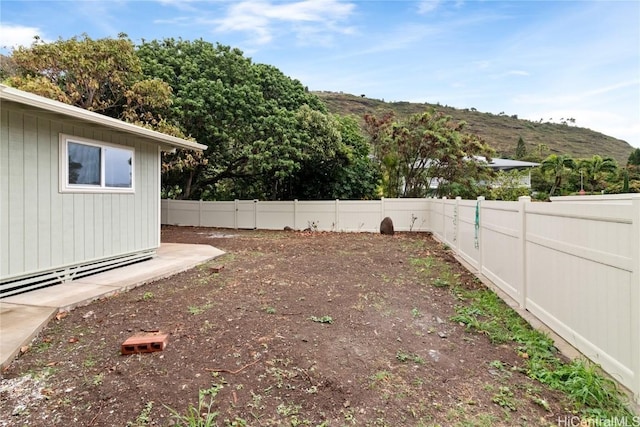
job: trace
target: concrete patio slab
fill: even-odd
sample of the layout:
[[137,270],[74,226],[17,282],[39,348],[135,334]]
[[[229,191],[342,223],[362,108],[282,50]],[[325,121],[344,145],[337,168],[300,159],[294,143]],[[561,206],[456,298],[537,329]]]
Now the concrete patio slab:
[[[58,311],[57,309],[49,307],[26,306],[17,304],[13,304],[0,301],[0,360],[3,367],[5,361],[10,361],[19,353],[22,346],[30,342]],[[20,325],[15,327],[12,325]]]
[[158,249],[155,257],[149,260],[84,277],[74,281],[10,296],[0,299],[0,367],[8,365],[20,351],[21,347],[28,345],[53,316],[60,311],[67,311],[79,306],[88,304],[95,300],[182,272],[223,255],[223,251],[208,245],[201,245],[166,243]]

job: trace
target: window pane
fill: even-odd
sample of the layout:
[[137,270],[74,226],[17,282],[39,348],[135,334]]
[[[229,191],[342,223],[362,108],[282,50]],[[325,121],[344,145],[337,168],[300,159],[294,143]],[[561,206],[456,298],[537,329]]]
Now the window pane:
[[133,155],[132,151],[110,147],[105,147],[105,187],[132,188],[132,160]]
[[96,147],[77,143],[68,142],[68,184],[93,185],[100,185],[100,177],[101,151],[100,147]]

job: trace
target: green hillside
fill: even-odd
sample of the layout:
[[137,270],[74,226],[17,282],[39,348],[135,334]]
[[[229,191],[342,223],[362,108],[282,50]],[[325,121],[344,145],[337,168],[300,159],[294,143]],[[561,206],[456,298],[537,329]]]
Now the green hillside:
[[522,137],[526,145],[527,153],[536,153],[540,144],[545,144],[548,148],[544,155],[555,153],[569,154],[575,158],[586,158],[597,154],[603,157],[610,156],[617,160],[620,165],[625,165],[633,147],[626,142],[573,124],[540,123],[519,119],[515,116],[499,115],[438,105],[403,102],[389,102],[341,93],[321,91],[313,93],[324,101],[331,113],[343,115],[353,114],[361,118],[367,113],[379,114],[392,110],[400,117],[422,112],[429,108],[433,107],[457,120],[465,120],[468,124],[468,130],[480,136],[502,156],[507,157],[514,156],[518,138]]

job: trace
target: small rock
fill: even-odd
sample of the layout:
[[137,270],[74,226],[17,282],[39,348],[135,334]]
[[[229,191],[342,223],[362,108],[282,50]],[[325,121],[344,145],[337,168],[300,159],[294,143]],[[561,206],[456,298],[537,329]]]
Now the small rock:
[[447,338],[447,334],[446,333],[441,331],[442,332],[438,332],[438,336],[440,336],[442,338]]
[[385,217],[382,221],[380,225],[380,233],[384,235],[394,235],[394,228],[392,219],[389,217]]
[[442,324],[445,323],[440,317],[436,317],[436,320],[438,324]]

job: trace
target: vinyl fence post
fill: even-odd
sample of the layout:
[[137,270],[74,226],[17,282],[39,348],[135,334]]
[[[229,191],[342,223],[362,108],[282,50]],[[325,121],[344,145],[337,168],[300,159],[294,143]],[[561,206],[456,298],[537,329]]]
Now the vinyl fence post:
[[446,243],[446,203],[447,197],[443,196],[441,200],[442,200],[442,226],[441,231],[442,229],[442,234],[441,238],[443,243]]
[[298,199],[294,199],[293,212],[293,228],[294,230],[298,230],[297,223],[297,215],[298,203]]
[[631,337],[632,341],[631,348],[631,354],[636,355],[633,359],[632,366],[634,381],[632,393],[633,392],[635,403],[640,404],[640,305],[640,197],[634,196],[631,201],[632,203],[632,236],[631,240],[632,244],[631,252],[631,256],[633,260],[633,270],[631,280],[631,303],[630,312],[632,324],[631,327]]
[[518,210],[519,210],[518,225],[519,234],[518,236],[519,240],[518,269],[520,277],[520,281],[518,302],[521,308],[526,308],[527,288],[527,270],[526,233],[526,219],[527,203],[531,203],[531,197],[527,196],[520,196],[518,199],[519,203]]
[[385,213],[385,198],[383,197],[381,197],[380,202],[380,221],[381,221],[386,217]]
[[198,212],[198,226],[201,227],[202,225],[202,213],[203,203],[202,199],[199,199]]
[[256,199],[253,200],[254,203],[253,208],[253,229],[256,230],[257,228],[257,218],[258,212],[257,214],[258,206],[258,200]]
[[460,217],[459,204],[461,199],[462,201],[462,196],[458,196],[455,198],[454,217],[454,235],[455,249],[457,254],[460,255],[460,243],[459,226],[460,220],[459,215]]
[[484,253],[483,249],[482,226],[482,213],[483,203],[486,197],[482,196],[478,196],[477,198],[475,220],[475,240],[474,247],[479,251],[478,260],[478,273],[482,275],[483,273]]
[[339,199],[336,199],[335,202],[335,217],[334,224],[331,231],[339,231]]
[[234,229],[238,230],[238,217],[239,205],[239,201],[240,200],[236,199],[234,201]]

